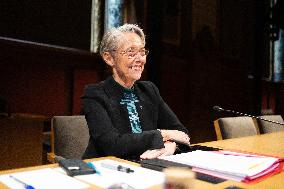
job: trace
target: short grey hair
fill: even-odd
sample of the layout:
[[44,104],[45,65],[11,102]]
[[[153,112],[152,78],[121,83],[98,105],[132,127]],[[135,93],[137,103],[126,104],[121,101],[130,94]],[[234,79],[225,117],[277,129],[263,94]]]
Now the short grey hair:
[[105,33],[102,39],[100,46],[100,51],[101,57],[105,51],[106,52],[112,53],[110,54],[113,55],[113,51],[116,51],[119,47],[122,37],[123,33],[135,33],[140,37],[144,44],[145,46],[145,36],[143,31],[138,25],[134,24],[125,24],[117,28],[112,28]]

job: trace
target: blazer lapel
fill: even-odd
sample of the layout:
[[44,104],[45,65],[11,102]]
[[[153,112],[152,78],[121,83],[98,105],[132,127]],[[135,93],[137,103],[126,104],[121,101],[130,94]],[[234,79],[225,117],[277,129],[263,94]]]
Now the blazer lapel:
[[110,107],[111,105],[110,112],[111,110],[111,115],[110,115],[113,122],[113,124],[121,133],[131,132],[131,128],[128,115],[128,111],[126,105],[119,104],[123,96],[123,91],[122,87],[117,84],[114,80],[112,76],[111,75],[108,79],[107,77],[106,84],[104,85],[104,89],[110,100],[109,105]]
[[144,131],[156,129],[154,125],[156,125],[155,123],[157,120],[156,115],[155,117],[157,111],[158,111],[156,107],[152,102],[153,99],[149,99],[138,87],[136,88],[135,89],[136,94],[138,97],[139,101],[136,105],[137,112],[138,112],[142,129]]

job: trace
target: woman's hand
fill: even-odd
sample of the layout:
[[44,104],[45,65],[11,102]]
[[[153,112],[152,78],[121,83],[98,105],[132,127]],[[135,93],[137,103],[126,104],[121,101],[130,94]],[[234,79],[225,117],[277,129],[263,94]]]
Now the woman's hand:
[[164,156],[173,155],[175,152],[177,146],[175,142],[172,142],[168,141],[164,143],[165,147],[164,149],[165,149],[164,153],[159,156],[160,157]]
[[148,150],[146,151],[141,155],[140,156],[141,159],[153,159],[158,157],[165,153],[165,148],[160,148],[162,149]]
[[163,141],[170,141],[168,140],[178,142],[190,145],[190,140],[189,136],[185,133],[181,131],[175,130],[160,130],[161,134],[163,138]]
[[176,145],[177,146],[175,142],[172,142],[168,141],[164,143],[165,147],[165,148],[158,149],[152,150],[148,150],[146,151],[141,155],[140,156],[141,159],[151,159],[160,157],[169,155],[173,155],[176,149]]

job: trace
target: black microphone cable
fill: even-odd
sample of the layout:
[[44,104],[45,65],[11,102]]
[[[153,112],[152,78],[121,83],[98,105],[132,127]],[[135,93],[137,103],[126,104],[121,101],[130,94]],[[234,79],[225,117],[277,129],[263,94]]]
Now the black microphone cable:
[[276,121],[270,120],[257,116],[250,115],[245,113],[240,112],[228,109],[221,108],[220,106],[213,106],[213,110],[217,111],[218,112],[226,112],[235,114],[241,116],[246,116],[261,120],[268,122],[269,122],[280,125],[284,125],[284,123],[281,123]]

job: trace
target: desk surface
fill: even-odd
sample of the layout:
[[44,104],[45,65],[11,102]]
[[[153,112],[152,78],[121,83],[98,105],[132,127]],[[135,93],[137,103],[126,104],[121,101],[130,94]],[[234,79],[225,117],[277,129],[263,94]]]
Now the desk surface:
[[[237,150],[255,153],[265,154],[275,156],[284,157],[284,132],[278,132],[274,133],[254,136],[224,140],[201,143],[201,145],[211,146],[213,147],[217,147],[228,150]],[[247,188],[256,189],[282,189],[284,186],[284,170],[281,173],[273,176],[262,181],[258,183],[249,185],[232,181],[228,181],[218,184],[213,184],[198,180],[195,181],[195,189],[202,189],[206,188],[219,189],[223,189],[229,186],[233,185],[238,186],[245,189]],[[0,174],[6,174],[8,173],[24,171],[38,169],[49,167],[58,167],[58,164],[52,164],[48,165],[25,168],[10,170],[0,171]],[[124,162],[127,162],[127,161],[112,157],[111,159],[113,159]],[[0,183],[0,188],[6,188],[5,185]],[[154,188],[163,188],[159,186]],[[105,158],[99,158],[96,160],[103,159]],[[132,162],[128,162],[129,163],[133,164]]]

